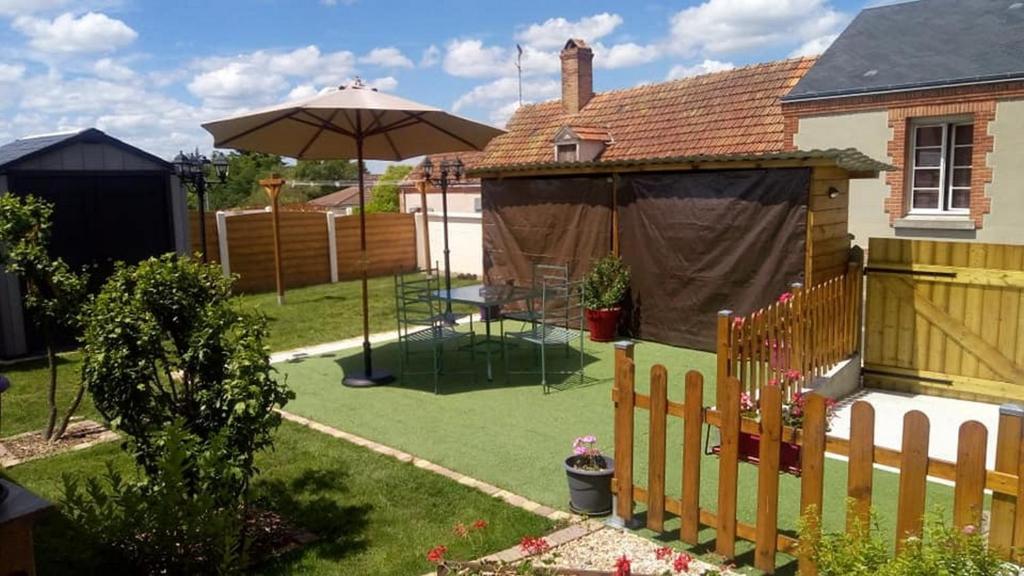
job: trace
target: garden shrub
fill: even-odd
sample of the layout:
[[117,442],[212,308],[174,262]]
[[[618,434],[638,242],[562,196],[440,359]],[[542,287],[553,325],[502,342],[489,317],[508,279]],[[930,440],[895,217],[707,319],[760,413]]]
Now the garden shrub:
[[[231,280],[224,277],[218,267],[169,254],[131,267],[119,266],[86,311],[82,375],[98,411],[115,428],[130,437],[125,446],[141,470],[140,479],[132,482],[108,474],[106,489],[92,481],[82,493],[71,479],[66,495],[72,512],[88,527],[95,523],[105,528],[96,534],[103,542],[125,553],[132,561],[156,563],[145,570],[172,573],[206,573],[237,557],[250,480],[257,472],[254,461],[256,452],[270,446],[281,417],[273,410],[284,405],[293,394],[273,378],[265,339],[267,334],[265,317],[239,310],[230,293]],[[188,556],[202,561],[203,570],[188,569]],[[109,526],[95,518],[109,515]]]
[[1018,572],[989,549],[985,538],[975,526],[968,526],[961,530],[947,525],[940,510],[926,516],[923,537],[909,537],[900,554],[892,558],[888,544],[880,536],[877,523],[873,517],[868,526],[855,525],[848,533],[821,533],[813,528],[811,517],[805,517],[801,531],[801,545],[810,549],[821,576],[1015,576]]

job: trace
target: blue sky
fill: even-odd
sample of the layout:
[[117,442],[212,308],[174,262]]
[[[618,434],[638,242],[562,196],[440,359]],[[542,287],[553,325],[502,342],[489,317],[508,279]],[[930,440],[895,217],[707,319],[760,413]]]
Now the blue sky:
[[171,157],[179,148],[208,150],[213,140],[198,126],[201,122],[248,109],[308,95],[360,77],[379,88],[501,127],[516,107],[515,45],[524,46],[523,87],[525,101],[540,101],[558,97],[558,51],[568,36],[582,36],[595,50],[595,89],[604,91],[797,55],[819,53],[866,3],[862,0],[695,0],[687,2],[539,2],[331,0],[85,0],[0,0],[0,22],[5,40],[0,51],[0,142],[28,135],[94,126],[163,157]]

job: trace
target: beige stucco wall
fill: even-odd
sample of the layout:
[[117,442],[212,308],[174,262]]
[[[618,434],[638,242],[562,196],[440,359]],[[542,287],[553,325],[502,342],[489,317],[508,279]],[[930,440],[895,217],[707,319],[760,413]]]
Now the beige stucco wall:
[[[888,114],[885,110],[831,116],[805,118],[801,119],[794,140],[796,147],[802,150],[838,148],[855,148],[874,159],[888,162],[887,145],[892,132],[888,125]],[[849,230],[854,236],[854,243],[866,248],[869,237],[890,237],[894,234],[884,209],[884,200],[889,195],[884,174],[874,179],[858,179],[850,181]]]
[[983,229],[978,230],[978,240],[986,242],[1024,244],[1024,100],[997,102],[995,118],[989,128],[994,138],[993,148],[988,161],[993,170],[992,180],[987,189],[988,195],[991,199],[991,212],[985,216]]

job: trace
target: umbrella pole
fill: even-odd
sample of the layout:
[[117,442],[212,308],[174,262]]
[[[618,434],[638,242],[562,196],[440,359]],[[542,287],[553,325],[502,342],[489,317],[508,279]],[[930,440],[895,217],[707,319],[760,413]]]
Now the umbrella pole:
[[[372,351],[369,339],[368,278],[368,267],[365,212],[365,205],[363,143],[362,136],[356,138],[358,161],[359,216],[360,226],[360,256],[363,333],[364,337],[363,346],[363,374],[346,375],[342,382],[347,387],[367,387],[390,383],[395,379],[389,372],[379,370],[374,372],[372,360]],[[361,134],[361,123],[358,113],[356,117],[357,131]]]

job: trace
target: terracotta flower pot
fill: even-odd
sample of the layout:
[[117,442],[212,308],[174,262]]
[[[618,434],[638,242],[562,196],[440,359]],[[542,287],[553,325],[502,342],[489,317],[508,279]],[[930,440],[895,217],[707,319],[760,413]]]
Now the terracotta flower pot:
[[587,309],[585,313],[590,335],[590,340],[597,342],[608,342],[616,338],[618,320],[621,314],[621,308],[617,307],[615,308],[595,310]]
[[[780,445],[779,471],[800,477],[802,470],[801,447],[794,443],[782,441]],[[760,461],[760,435],[752,434],[740,431],[738,442],[738,461],[758,465]],[[710,454],[720,455],[721,445],[710,446]]]

